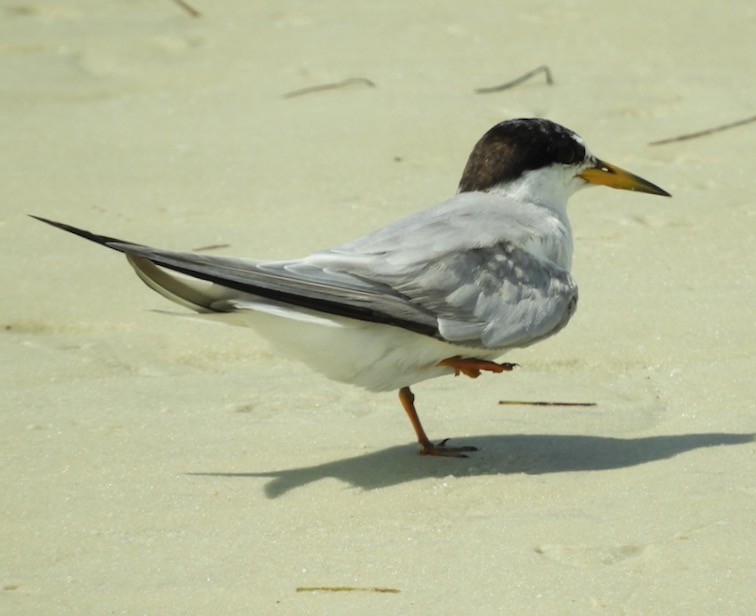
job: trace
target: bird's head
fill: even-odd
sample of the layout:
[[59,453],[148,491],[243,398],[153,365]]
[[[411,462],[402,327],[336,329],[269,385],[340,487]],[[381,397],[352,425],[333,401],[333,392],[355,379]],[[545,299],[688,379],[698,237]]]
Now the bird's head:
[[571,194],[585,186],[598,185],[659,195],[670,196],[666,191],[642,178],[599,159],[590,152],[581,137],[564,127],[545,119],[517,119],[499,123],[488,131],[478,142],[471,153],[459,184],[458,192],[482,191],[503,193],[518,199],[555,207],[563,207]]

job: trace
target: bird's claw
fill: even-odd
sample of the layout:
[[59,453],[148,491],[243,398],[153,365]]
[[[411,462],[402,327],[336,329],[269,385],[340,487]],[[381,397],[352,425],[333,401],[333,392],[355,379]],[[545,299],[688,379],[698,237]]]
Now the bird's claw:
[[421,455],[444,457],[467,458],[466,453],[477,451],[479,448],[472,446],[447,447],[446,444],[449,439],[447,438],[435,445],[430,443],[422,447],[419,453]]
[[519,365],[515,363],[500,363],[474,358],[469,358],[458,356],[453,356],[439,362],[437,366],[447,366],[454,369],[455,376],[462,374],[471,378],[475,378],[479,377],[482,371],[489,371],[494,373],[498,373],[511,371]]

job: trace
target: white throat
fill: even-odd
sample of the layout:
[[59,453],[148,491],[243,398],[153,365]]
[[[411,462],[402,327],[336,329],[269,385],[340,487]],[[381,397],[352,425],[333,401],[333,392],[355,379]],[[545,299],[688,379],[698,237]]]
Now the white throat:
[[587,184],[576,176],[576,166],[553,165],[539,169],[526,171],[517,179],[494,186],[488,191],[507,195],[519,201],[527,202],[547,208],[566,217],[566,205],[569,198],[575,191]]

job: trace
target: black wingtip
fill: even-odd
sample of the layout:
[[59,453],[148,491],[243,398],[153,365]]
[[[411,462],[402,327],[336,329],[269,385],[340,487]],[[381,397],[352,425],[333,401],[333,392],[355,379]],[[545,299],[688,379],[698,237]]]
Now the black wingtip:
[[29,214],[30,217],[88,240],[107,247],[123,252],[123,249],[117,246],[111,244],[133,245],[133,243],[111,237],[101,235],[63,223],[55,221],[35,215]]

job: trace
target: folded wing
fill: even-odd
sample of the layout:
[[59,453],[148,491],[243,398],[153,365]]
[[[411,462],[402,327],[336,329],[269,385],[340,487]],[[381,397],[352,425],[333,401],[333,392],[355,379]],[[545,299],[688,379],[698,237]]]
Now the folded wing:
[[296,261],[261,262],[252,260],[163,250],[99,235],[61,223],[38,219],[125,254],[141,279],[151,288],[175,302],[198,312],[227,312],[252,308],[259,298],[300,309],[366,321],[385,323],[469,347],[496,348],[526,346],[561,329],[574,311],[578,292],[568,272],[506,241],[467,249],[458,241],[449,248],[435,241],[433,249],[424,250],[420,242],[408,243],[406,252],[396,244],[381,252],[371,240],[369,250],[361,253],[359,241],[331,251],[324,251]]

